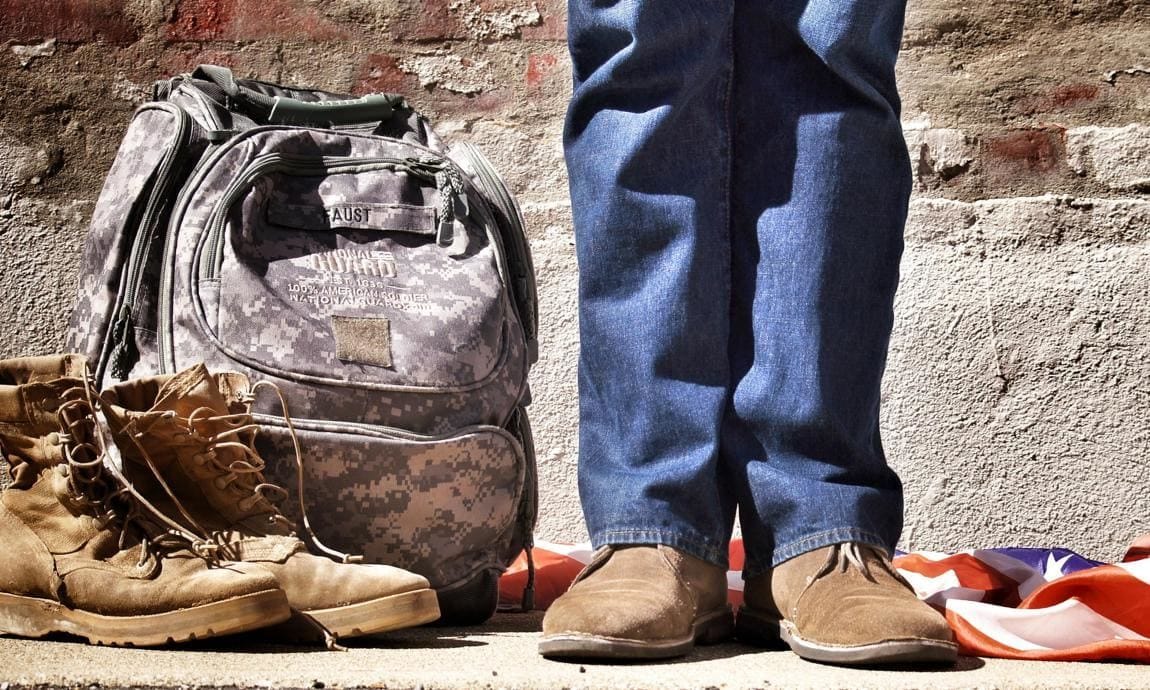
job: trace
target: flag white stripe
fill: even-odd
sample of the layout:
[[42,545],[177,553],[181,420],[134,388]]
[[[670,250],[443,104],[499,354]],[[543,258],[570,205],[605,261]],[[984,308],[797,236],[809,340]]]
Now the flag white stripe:
[[947,610],[959,615],[980,632],[1001,644],[1022,651],[1067,649],[1107,640],[1128,640],[1147,641],[1148,639],[1098,613],[1077,599],[1072,598],[1053,606],[1040,609],[1015,609],[972,601],[952,600],[947,602]]
[[1124,570],[1134,578],[1150,586],[1150,558],[1140,560],[1131,562],[1114,564],[1118,567]]

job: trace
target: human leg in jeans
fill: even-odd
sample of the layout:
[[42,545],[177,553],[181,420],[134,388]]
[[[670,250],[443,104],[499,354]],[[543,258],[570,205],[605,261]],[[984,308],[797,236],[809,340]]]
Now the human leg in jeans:
[[[735,510],[735,495],[719,481],[719,431],[728,400],[730,127],[726,113],[731,86],[731,4],[729,0],[606,3],[572,0],[569,5],[569,33],[576,81],[565,134],[580,273],[580,493],[592,541],[600,550],[584,578],[553,606],[545,622],[541,651],[548,656],[660,657],[686,653],[698,637],[729,637],[733,621],[726,599],[726,549]],[[603,577],[626,606],[603,608],[597,604]]]
[[[607,4],[571,0],[569,25],[576,84],[567,124],[566,142],[580,271],[580,493],[597,558],[545,618],[541,652],[550,656],[658,657],[684,653],[695,639],[720,639],[729,628],[723,573],[734,503],[740,503],[748,553],[748,638],[771,643],[781,630],[799,653],[815,658],[824,646],[850,649],[825,660],[850,663],[884,661],[890,634],[912,640],[899,658],[922,661],[923,629],[867,631],[848,639],[820,637],[835,589],[873,582],[900,590],[892,605],[924,610],[890,574],[886,555],[901,526],[901,487],[885,463],[877,434],[877,404],[906,209],[908,165],[899,127],[892,71],[903,14],[899,0],[626,1]],[[862,598],[889,606],[891,597],[863,586]]]
[[740,638],[772,644],[781,636],[804,657],[838,663],[931,662],[952,660],[956,654],[944,621],[905,587],[888,563],[903,524],[900,480],[887,465],[879,435],[879,392],[891,327],[911,173],[900,123],[894,72],[904,13],[903,0],[736,2],[735,49],[731,339],[732,394],[722,430],[723,472],[738,493],[746,554],[746,605],[739,615]]

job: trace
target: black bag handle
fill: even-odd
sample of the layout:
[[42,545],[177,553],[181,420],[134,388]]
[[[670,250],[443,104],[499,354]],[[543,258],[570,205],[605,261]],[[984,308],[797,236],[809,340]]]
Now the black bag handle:
[[[306,101],[281,95],[270,95],[249,87],[236,80],[229,68],[213,65],[199,65],[192,74],[192,78],[209,82],[215,85],[233,102],[270,124],[305,125],[310,124],[350,125],[374,122],[385,122],[390,119],[396,110],[405,106],[402,96],[391,94],[370,94],[358,98]],[[272,91],[289,91],[281,87],[260,82],[249,82],[267,87]]]

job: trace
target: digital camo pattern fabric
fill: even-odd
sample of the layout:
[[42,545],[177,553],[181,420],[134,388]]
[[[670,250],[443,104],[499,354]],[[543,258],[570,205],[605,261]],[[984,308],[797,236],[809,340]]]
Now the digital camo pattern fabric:
[[[368,205],[371,199],[429,200],[423,208],[436,209],[435,182],[419,184],[411,175],[384,168],[354,173],[307,175],[276,173],[261,177],[231,217],[229,237],[220,237],[222,256],[218,276],[193,278],[203,290],[219,291],[212,311],[204,309],[207,326],[227,349],[273,363],[283,371],[322,377],[407,386],[454,388],[471,386],[491,376],[501,357],[505,313],[496,252],[480,225],[460,223],[450,248],[435,242],[435,219],[426,227],[416,227],[392,208]],[[384,319],[390,324],[390,342],[375,344],[391,351],[392,366],[364,366],[362,362],[340,362],[332,320],[332,316]],[[268,222],[269,210],[291,204],[327,217],[331,227],[318,230],[298,229]],[[295,335],[277,340],[252,337],[254,315],[275,315],[274,325]]]
[[114,312],[124,270],[132,248],[142,211],[156,182],[156,172],[165,158],[171,156],[176,143],[177,117],[170,106],[149,103],[137,111],[123,139],[95,206],[81,262],[77,298],[65,338],[65,351],[83,353],[96,363],[101,356],[110,324],[117,317]]
[[[366,561],[391,564],[425,575],[436,589],[447,587],[481,569],[503,570],[507,563],[504,550],[517,526],[526,479],[526,462],[518,441],[502,428],[470,428],[448,438],[418,440],[386,437],[380,434],[338,432],[339,425],[329,425],[329,430],[297,430],[303,451],[304,483],[309,519],[319,539],[334,549],[364,556]],[[296,472],[291,440],[285,428],[265,425],[256,442],[262,456],[277,458],[267,466],[269,479],[286,486],[296,486]],[[285,502],[285,513],[294,510],[293,502]]]

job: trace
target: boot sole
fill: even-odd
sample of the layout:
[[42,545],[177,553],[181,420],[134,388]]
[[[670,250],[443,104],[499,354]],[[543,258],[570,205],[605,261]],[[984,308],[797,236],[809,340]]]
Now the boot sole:
[[381,633],[407,628],[435,621],[441,616],[435,590],[427,588],[379,598],[345,606],[301,611],[315,620],[337,637],[350,637]]
[[801,658],[829,664],[859,666],[894,665],[938,665],[953,664],[957,659],[957,646],[954,642],[916,638],[884,641],[870,644],[853,646],[837,646],[820,644],[801,637],[790,622],[762,615],[742,606],[736,622],[736,637],[741,641],[763,647],[778,649],[788,647]]
[[254,630],[286,620],[291,614],[285,594],[279,589],[245,595],[189,608],[154,614],[134,616],[110,616],[70,608],[55,601],[9,594],[0,594],[0,632],[24,637],[39,638],[54,633],[65,633],[85,638],[91,643],[101,645],[151,647]]
[[677,640],[648,641],[575,633],[563,633],[542,637],[537,651],[544,657],[558,659],[609,659],[624,660],[661,659],[682,656],[690,652],[696,644],[704,645],[720,643],[731,638],[734,629],[732,612],[728,606],[724,609],[713,612],[695,621],[691,634]]

